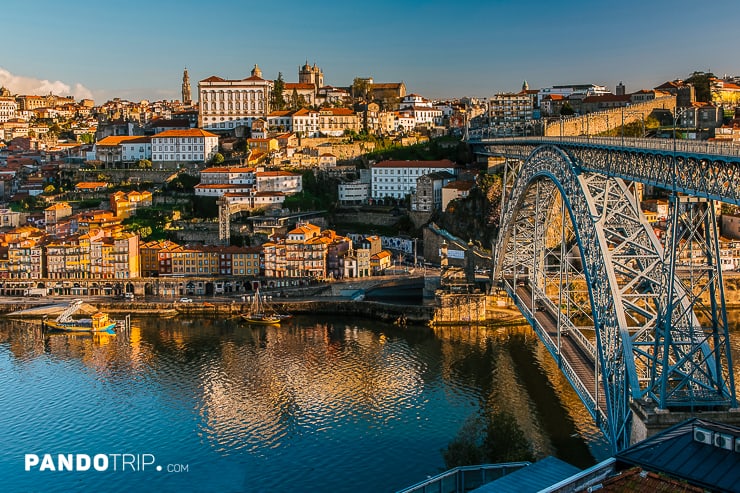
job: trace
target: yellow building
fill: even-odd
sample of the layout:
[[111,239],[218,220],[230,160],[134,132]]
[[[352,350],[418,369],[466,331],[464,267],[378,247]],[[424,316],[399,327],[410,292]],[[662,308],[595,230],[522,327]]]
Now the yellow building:
[[371,256],[370,259],[370,265],[373,273],[376,274],[381,273],[385,270],[391,266],[391,262],[392,258],[390,252],[384,250],[380,252]]
[[120,191],[110,195],[110,201],[113,212],[116,217],[122,219],[128,218],[136,214],[137,209],[151,206],[153,202],[153,198],[151,192],[147,191],[137,192],[139,191],[133,191],[126,193]]
[[45,224],[49,225],[56,224],[60,220],[64,218],[72,215],[72,207],[68,203],[64,202],[60,202],[52,205],[48,207],[44,210],[45,220]]

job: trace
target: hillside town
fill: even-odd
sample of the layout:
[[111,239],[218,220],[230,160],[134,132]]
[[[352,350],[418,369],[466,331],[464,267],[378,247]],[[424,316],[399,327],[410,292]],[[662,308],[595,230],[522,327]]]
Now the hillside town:
[[[500,170],[500,161],[473,159],[461,143],[472,129],[485,129],[488,135],[609,136],[682,139],[740,145],[740,79],[699,72],[631,93],[622,82],[613,89],[590,83],[560,84],[533,90],[525,81],[519,91],[496,93],[489,97],[434,101],[407,90],[405,83],[357,77],[346,86],[326,85],[323,69],[307,62],[298,67],[295,82],[266,76],[256,63],[242,80],[213,75],[193,84],[186,69],[182,75],[180,100],[131,102],[117,98],[103,103],[53,94],[14,94],[3,86],[0,96],[0,295],[121,295],[125,292],[158,296],[199,295],[249,291],[255,283],[276,286],[377,276],[397,266],[439,265],[441,244],[451,245],[450,261],[454,263],[457,250],[476,250],[475,269],[490,267],[490,238],[476,233],[452,215]],[[740,215],[728,207],[722,212],[723,269],[740,269]],[[642,207],[659,236],[665,228],[668,201],[646,189]],[[480,211],[488,220],[482,229],[496,228],[496,213]],[[133,285],[131,279],[185,279],[173,283],[147,282]]]

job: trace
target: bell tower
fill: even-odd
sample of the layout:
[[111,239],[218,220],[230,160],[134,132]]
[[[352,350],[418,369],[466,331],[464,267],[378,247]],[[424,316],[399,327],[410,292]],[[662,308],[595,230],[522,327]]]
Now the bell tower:
[[182,101],[184,105],[192,105],[191,86],[189,76],[187,69],[185,67],[182,82]]

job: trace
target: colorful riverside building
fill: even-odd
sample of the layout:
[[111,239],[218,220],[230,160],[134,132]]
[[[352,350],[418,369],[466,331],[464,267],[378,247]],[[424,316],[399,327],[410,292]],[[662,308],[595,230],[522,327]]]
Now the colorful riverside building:
[[139,277],[139,236],[129,232],[114,232],[110,230],[98,230],[94,232],[67,236],[63,238],[52,240],[45,246],[47,271],[45,278],[53,279],[130,279]]
[[170,241],[153,241],[143,244],[141,248],[142,268],[142,275],[149,277],[159,276],[164,277],[173,276],[260,276],[260,247],[247,248],[228,246],[182,246]]
[[42,279],[46,271],[46,258],[44,254],[44,248],[46,240],[46,235],[42,230],[29,226],[21,226],[5,234],[2,243],[6,250],[7,260],[4,271],[4,275],[0,275],[0,277],[12,279]]
[[330,278],[362,277],[370,275],[370,249],[354,249],[351,239],[337,234],[332,230],[322,230],[317,226],[310,223],[302,223],[282,237],[273,237],[272,240],[262,245],[265,277],[278,278]]

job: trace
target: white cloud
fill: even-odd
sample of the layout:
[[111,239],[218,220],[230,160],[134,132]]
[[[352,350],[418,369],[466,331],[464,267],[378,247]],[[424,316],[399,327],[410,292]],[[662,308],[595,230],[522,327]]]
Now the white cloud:
[[61,96],[73,96],[76,100],[88,98],[93,99],[92,92],[82,84],[78,83],[74,83],[74,87],[61,81],[51,81],[22,76],[13,74],[0,66],[0,86],[4,86],[10,90],[13,94],[44,95],[51,93]]

